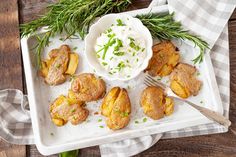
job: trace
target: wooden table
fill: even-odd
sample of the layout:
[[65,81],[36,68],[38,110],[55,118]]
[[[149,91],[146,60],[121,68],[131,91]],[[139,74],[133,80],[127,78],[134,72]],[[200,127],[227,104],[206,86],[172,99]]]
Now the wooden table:
[[[231,72],[231,83],[230,81],[231,89],[230,120],[232,121],[232,125],[227,133],[221,134],[201,136],[181,138],[177,139],[161,140],[151,148],[136,156],[158,156],[162,157],[167,156],[184,156],[188,157],[203,156],[213,156],[217,157],[230,156],[236,156],[236,10],[235,10],[229,21],[230,68]],[[1,75],[0,84],[0,89],[9,88],[17,88],[27,93],[25,84],[24,73],[22,63],[21,53],[19,39],[19,24],[36,18],[41,13],[43,13],[44,9],[47,5],[47,3],[56,2],[56,0],[1,0],[0,3],[0,72]],[[12,145],[0,140],[0,157],[41,157],[35,146],[26,146]],[[79,156],[83,157],[92,156],[100,156],[99,147],[91,147],[80,150]],[[150,0],[133,0],[134,4],[129,9],[135,9],[145,7],[150,3]]]

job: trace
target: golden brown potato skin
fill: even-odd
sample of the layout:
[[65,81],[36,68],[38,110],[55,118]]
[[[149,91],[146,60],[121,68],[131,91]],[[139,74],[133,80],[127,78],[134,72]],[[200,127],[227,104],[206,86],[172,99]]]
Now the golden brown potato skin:
[[176,65],[179,61],[180,56],[174,44],[173,44],[169,41],[164,41],[162,42],[157,44],[153,46],[153,55],[146,70],[152,76],[166,76],[170,74],[173,70]]
[[201,81],[197,80],[195,74],[197,70],[194,66],[187,64],[183,63],[179,63],[171,74],[170,76],[171,84],[170,86],[174,93],[183,98],[187,98],[192,95],[197,95],[200,89],[202,84]]
[[69,121],[74,125],[76,125],[85,121],[89,113],[89,111],[85,108],[83,106],[83,102],[79,102],[79,101],[72,103],[70,103],[74,101],[69,101],[68,98],[62,95],[60,95],[50,106],[50,112],[51,118],[53,123],[58,126],[62,126],[64,125]]
[[45,59],[47,60],[41,62],[41,68],[39,72],[39,74],[43,77],[44,77],[46,83],[50,85],[57,85],[65,82],[66,80],[66,74],[71,75],[75,73],[76,69],[77,69],[79,56],[75,53],[71,53],[71,51],[68,45],[63,45],[58,49],[54,49],[49,52],[49,59]]
[[110,90],[110,91],[105,97],[102,103],[101,107],[102,115],[106,116],[109,119],[105,120],[107,125],[110,129],[115,130],[121,129],[127,126],[130,120],[131,109],[131,105],[130,100],[128,94],[126,90],[119,87],[115,87]]
[[71,91],[68,92],[73,92],[77,100],[86,102],[95,101],[101,98],[105,95],[106,90],[106,86],[104,81],[101,79],[95,77],[94,74],[88,73],[84,73],[77,76],[76,77],[73,81],[71,85]]
[[142,94],[141,95],[140,103],[142,107],[145,114],[149,117],[155,120],[160,119],[164,117],[164,115],[169,115],[173,113],[174,109],[174,104],[172,99],[168,97],[165,96],[164,93],[163,89],[161,87],[151,86],[143,90]]
[[45,78],[46,83],[48,83],[50,85],[55,85],[60,84],[64,82],[65,82],[66,78],[64,74],[65,70],[66,72],[68,62],[69,60],[69,56],[70,50],[69,46],[65,45],[62,45],[59,50],[54,50],[50,52],[49,56],[52,58],[54,58],[52,63],[51,64],[48,70],[48,73],[46,77]]

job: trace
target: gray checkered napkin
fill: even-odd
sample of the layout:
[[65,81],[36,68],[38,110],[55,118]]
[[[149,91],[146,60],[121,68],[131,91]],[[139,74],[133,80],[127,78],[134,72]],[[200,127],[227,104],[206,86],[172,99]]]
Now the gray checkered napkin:
[[[175,18],[182,23],[184,27],[194,33],[199,35],[206,40],[210,44],[211,52],[210,52],[215,74],[224,108],[224,116],[228,117],[229,113],[229,57],[228,34],[228,28],[227,23],[236,5],[236,0],[184,0],[167,0],[153,0],[149,7],[153,7],[159,5],[164,5],[168,4],[169,10],[171,12],[175,12]],[[11,143],[18,144],[33,144],[33,134],[30,121],[29,111],[24,108],[27,104],[27,98],[21,91],[10,89],[0,91],[0,136],[5,140]],[[137,154],[149,148],[157,142],[161,138],[173,138],[191,136],[226,132],[229,129],[212,122],[211,124],[201,125],[197,126],[174,131],[167,132],[162,134],[151,135],[132,139],[125,140],[108,144],[101,145],[100,149],[102,157],[131,156]]]

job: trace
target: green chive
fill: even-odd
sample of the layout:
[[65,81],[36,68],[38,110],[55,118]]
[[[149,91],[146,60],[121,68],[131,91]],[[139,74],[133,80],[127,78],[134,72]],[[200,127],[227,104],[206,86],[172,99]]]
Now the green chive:
[[98,119],[98,122],[102,122],[102,119]]
[[74,47],[73,49],[74,51],[77,50],[77,47]]
[[114,55],[118,56],[122,56],[126,53],[124,52],[113,52]]
[[102,62],[102,65],[105,66],[108,64],[106,62]]
[[116,22],[117,20],[117,26],[124,26],[124,25],[121,19],[117,19]]

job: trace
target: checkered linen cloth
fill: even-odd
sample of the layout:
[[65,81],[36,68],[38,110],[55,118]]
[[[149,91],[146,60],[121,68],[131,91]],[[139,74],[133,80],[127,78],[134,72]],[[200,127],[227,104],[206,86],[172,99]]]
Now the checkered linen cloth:
[[[234,9],[236,4],[236,0],[227,0],[223,1],[209,0],[168,0],[169,12],[175,12],[175,18],[183,24],[184,28],[188,29],[192,32],[199,35],[206,40],[210,44],[211,52],[211,57],[223,105],[224,111],[224,116],[228,117],[229,113],[229,82],[230,84],[229,75],[229,54],[227,22]],[[21,91],[12,89],[0,91],[0,136],[5,140],[11,143],[18,144],[33,144],[34,142],[29,113],[29,110],[25,109],[28,104],[27,97]],[[146,136],[138,138],[130,139],[125,140],[108,144],[101,145],[100,149],[102,157],[131,156],[137,154],[149,148],[157,142],[161,138],[173,138],[218,133],[227,132],[229,129],[212,122],[211,124],[197,126],[155,135]],[[152,7],[158,5],[167,5],[167,0],[153,0],[149,7]]]

